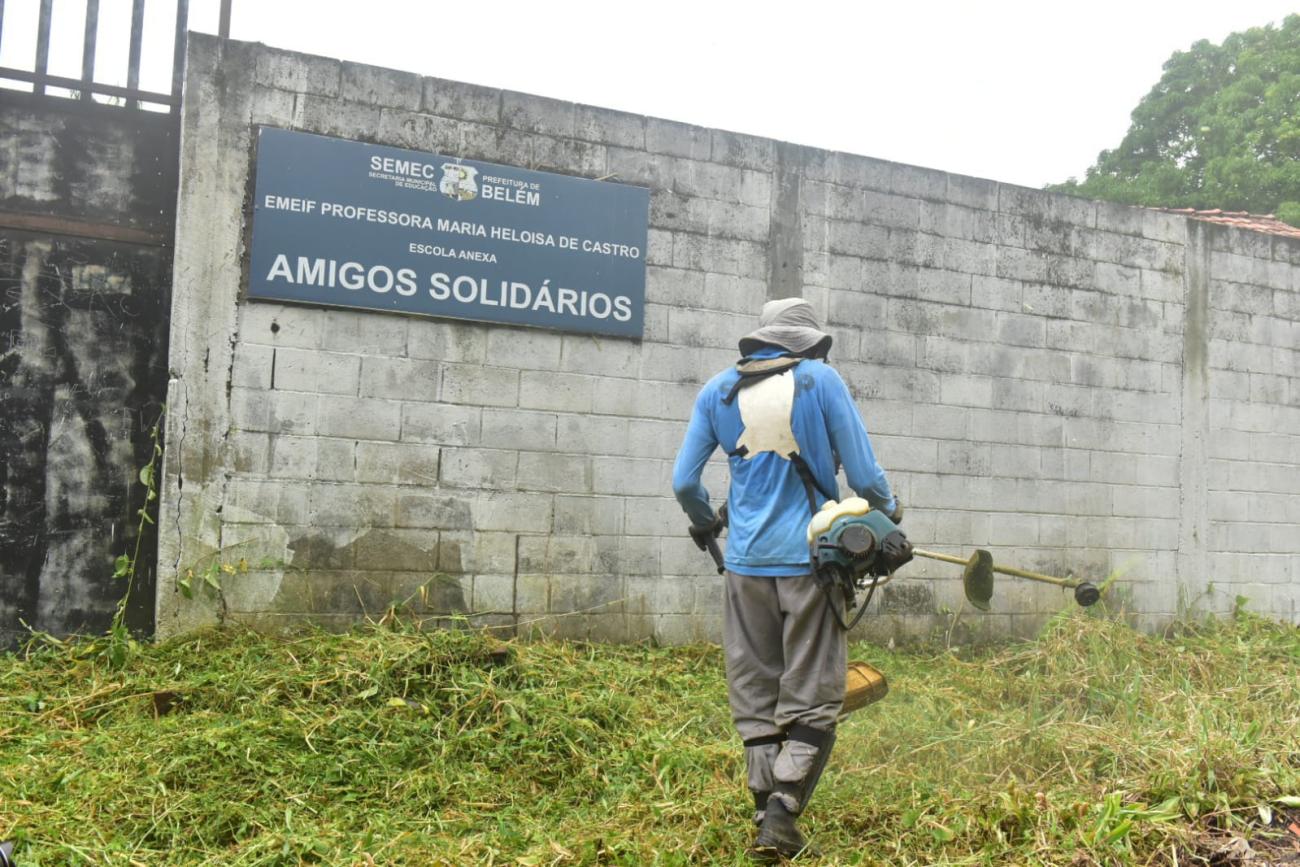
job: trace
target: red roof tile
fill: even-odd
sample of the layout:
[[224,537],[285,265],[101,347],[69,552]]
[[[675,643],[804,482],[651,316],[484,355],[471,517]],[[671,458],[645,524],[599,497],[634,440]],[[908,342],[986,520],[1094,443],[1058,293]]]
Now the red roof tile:
[[1157,210],[1183,215],[1203,221],[1228,225],[1247,230],[1293,238],[1300,239],[1300,227],[1291,226],[1279,220],[1272,214],[1260,215],[1243,212],[1224,211],[1220,209],[1200,210],[1189,208],[1158,208]]

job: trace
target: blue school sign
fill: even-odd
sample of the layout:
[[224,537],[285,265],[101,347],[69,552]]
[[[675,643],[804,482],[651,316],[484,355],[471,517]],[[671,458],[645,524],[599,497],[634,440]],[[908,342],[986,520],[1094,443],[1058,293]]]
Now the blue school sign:
[[259,128],[248,296],[253,298],[517,324],[569,331],[639,338],[643,330],[649,193],[648,189],[264,127]]

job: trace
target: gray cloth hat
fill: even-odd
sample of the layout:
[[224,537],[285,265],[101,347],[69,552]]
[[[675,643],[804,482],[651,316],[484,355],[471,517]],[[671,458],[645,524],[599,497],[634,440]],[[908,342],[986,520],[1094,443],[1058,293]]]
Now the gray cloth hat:
[[820,330],[811,304],[800,298],[788,298],[766,302],[760,313],[760,327],[739,340],[739,349],[742,356],[749,356],[763,345],[775,345],[795,354],[803,354],[814,348],[819,348],[822,355],[830,349],[832,336]]

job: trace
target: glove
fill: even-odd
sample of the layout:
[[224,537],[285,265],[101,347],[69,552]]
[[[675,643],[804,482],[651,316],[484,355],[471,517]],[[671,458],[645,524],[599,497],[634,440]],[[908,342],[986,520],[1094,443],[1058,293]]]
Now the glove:
[[691,525],[688,531],[694,542],[701,551],[706,550],[709,542],[718,536],[726,525],[725,510],[714,516],[713,520],[704,525]]
[[895,525],[900,525],[903,519],[904,511],[901,501],[902,500],[895,496],[895,510],[887,516]]

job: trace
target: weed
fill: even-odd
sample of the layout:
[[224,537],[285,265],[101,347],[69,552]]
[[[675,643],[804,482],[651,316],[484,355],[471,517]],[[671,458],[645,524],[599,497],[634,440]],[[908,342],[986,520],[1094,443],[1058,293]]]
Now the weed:
[[[33,641],[24,653],[0,656],[0,839],[18,836],[23,867],[92,863],[125,865],[432,864],[742,864],[750,837],[741,753],[726,710],[722,658],[717,648],[504,643],[468,629],[423,633],[394,621],[341,635],[312,632],[275,639],[229,627],[139,649],[116,667],[83,642]],[[1118,621],[1079,612],[1054,620],[1039,640],[966,653],[859,646],[856,654],[888,672],[890,696],[842,722],[835,755],[804,823],[828,864],[1156,864],[1189,863],[1207,834],[1259,840],[1268,824],[1285,829],[1300,801],[1300,632],[1244,613],[1232,620],[1187,628],[1169,639],[1140,635]]]

